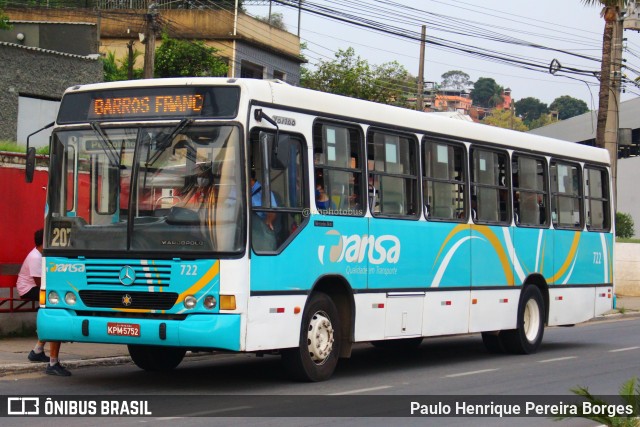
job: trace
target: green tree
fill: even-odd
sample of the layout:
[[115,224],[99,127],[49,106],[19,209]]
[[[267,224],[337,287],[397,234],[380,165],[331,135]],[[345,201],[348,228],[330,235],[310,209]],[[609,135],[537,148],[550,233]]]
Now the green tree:
[[523,121],[529,128],[532,122],[540,118],[540,117],[548,112],[548,108],[546,104],[542,102],[538,99],[533,97],[527,97],[515,102],[514,104],[515,106],[516,115],[522,118]]
[[[554,418],[557,420],[564,420],[570,418],[582,418],[594,421],[601,425],[612,427],[640,427],[640,383],[637,377],[634,377],[622,384],[619,390],[620,404],[623,408],[631,408],[632,414],[626,415],[619,415],[611,414],[607,411],[600,413],[597,411],[586,413],[579,411],[579,414],[574,416],[561,416]],[[580,386],[570,390],[576,395],[581,396],[594,407],[599,406],[614,406],[616,403],[608,402],[590,393],[587,387]]]
[[585,113],[589,111],[587,104],[583,101],[572,97],[567,95],[556,98],[552,103],[549,108],[551,110],[558,111],[558,118],[561,120],[565,120],[572,117]]
[[503,103],[503,88],[499,85],[496,82],[493,78],[488,78],[480,77],[475,83],[471,95],[472,100],[474,105],[486,108],[491,108]]
[[615,222],[616,236],[621,238],[628,239],[633,237],[635,232],[634,229],[634,222],[632,217],[630,214],[621,212],[616,212]]
[[408,93],[415,93],[415,83],[410,83],[412,79],[404,67],[397,62],[386,63],[379,66],[371,65],[367,61],[356,55],[355,50],[351,47],[346,50],[340,50],[335,53],[335,59],[330,61],[320,61],[315,70],[302,69],[301,78],[301,86],[312,89],[366,100],[395,105],[403,105]]
[[539,118],[532,121],[531,122],[531,123],[527,125],[529,129],[530,130],[545,126],[555,122],[557,122],[557,118],[553,118],[551,114],[542,114]]
[[226,76],[228,68],[225,62],[216,55],[217,49],[208,46],[202,41],[191,41],[175,39],[170,38],[166,33],[162,35],[162,43],[160,47],[156,49],[155,64],[155,77],[162,77],[214,76]]
[[470,76],[466,73],[460,70],[451,70],[441,75],[442,81],[440,86],[444,89],[450,89],[463,90],[471,87],[474,83],[470,80]]
[[260,16],[256,16],[255,18],[272,26],[281,30],[286,31],[286,26],[284,22],[284,18],[283,14],[278,12],[279,13],[271,13],[271,17],[267,16],[264,17]]
[[628,0],[580,0],[587,6],[602,6],[601,16],[605,19],[605,25],[603,34],[602,57],[600,77],[599,103],[597,119],[596,140],[596,145],[605,149],[604,137],[608,111],[609,94],[611,77],[611,65],[614,25],[614,22],[619,18],[620,12],[627,6]]
[[10,29],[11,28],[11,24],[9,22],[9,18],[4,12],[1,8],[0,10],[0,30],[6,29]]
[[[129,59],[126,55],[123,59],[117,60],[113,51],[108,51],[106,55],[102,60],[103,61],[104,81],[117,81],[128,80]],[[143,69],[133,67],[133,79],[141,79],[143,76]],[[137,50],[133,52],[133,63],[135,64],[136,59],[143,54]]]
[[513,114],[511,110],[505,109],[499,110],[495,109],[482,120],[482,123],[493,126],[520,131],[526,131],[530,129],[525,125],[521,119]]

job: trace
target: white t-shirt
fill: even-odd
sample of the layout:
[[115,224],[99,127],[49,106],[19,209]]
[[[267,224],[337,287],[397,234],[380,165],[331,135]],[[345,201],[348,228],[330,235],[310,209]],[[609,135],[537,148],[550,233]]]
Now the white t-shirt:
[[33,277],[41,277],[42,261],[42,255],[37,248],[33,248],[31,252],[26,257],[21,267],[18,277],[16,285],[18,292],[21,296],[27,293],[32,288],[37,286]]

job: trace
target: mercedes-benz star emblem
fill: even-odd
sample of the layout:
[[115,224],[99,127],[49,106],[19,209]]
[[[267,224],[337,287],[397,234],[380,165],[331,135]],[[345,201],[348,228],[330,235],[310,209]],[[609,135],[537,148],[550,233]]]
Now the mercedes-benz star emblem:
[[125,306],[130,306],[132,303],[132,298],[129,294],[125,294],[122,298],[122,305]]
[[133,267],[127,265],[122,268],[119,273],[119,280],[123,285],[127,286],[131,285],[135,282],[136,276],[135,269],[134,271]]

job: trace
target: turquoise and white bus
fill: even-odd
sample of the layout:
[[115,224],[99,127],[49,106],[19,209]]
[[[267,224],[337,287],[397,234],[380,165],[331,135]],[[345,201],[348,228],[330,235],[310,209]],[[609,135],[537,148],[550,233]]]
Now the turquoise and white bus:
[[534,353],[539,349],[545,326],[577,324],[599,315],[612,308],[613,276],[613,226],[608,153],[601,149],[309,90],[274,81],[216,78],[188,78],[132,81],[75,86],[65,91],[52,135],[39,332],[44,340],[127,344],[134,363],[145,370],[175,369],[189,349],[281,354],[285,367],[295,378],[317,381],[331,377],[339,358],[348,358],[355,343],[367,342],[386,347],[415,347],[426,337],[480,332],[490,352]]

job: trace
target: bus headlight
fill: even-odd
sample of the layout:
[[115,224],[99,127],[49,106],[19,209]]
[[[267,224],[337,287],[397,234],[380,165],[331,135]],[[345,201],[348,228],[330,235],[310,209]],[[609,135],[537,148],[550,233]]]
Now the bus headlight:
[[205,308],[210,309],[212,309],[216,307],[217,303],[217,301],[215,297],[210,295],[208,296],[206,296],[204,300],[204,304]]
[[55,305],[59,303],[60,299],[58,293],[55,291],[50,291],[48,294],[48,302],[53,305]]
[[188,296],[186,296],[184,300],[184,305],[187,309],[191,309],[194,308],[197,302],[197,300],[194,296],[190,295]]
[[67,292],[65,295],[65,302],[69,305],[75,305],[76,303],[76,295],[72,292]]

